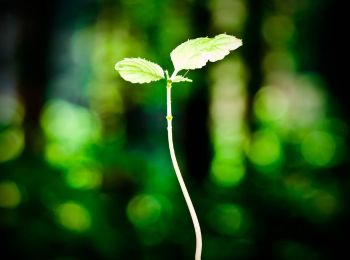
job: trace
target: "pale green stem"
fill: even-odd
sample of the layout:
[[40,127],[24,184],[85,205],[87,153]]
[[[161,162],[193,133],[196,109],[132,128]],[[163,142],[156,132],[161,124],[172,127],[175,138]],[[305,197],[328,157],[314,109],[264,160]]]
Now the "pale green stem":
[[169,147],[171,158],[176,175],[182,191],[184,197],[191,216],[195,231],[196,241],[196,245],[195,260],[201,260],[202,244],[202,238],[201,231],[198,219],[190,197],[183,179],[176,159],[173,142],[172,129],[172,123],[171,100],[171,80],[168,80],[167,85],[167,115],[166,117],[168,125],[167,127]]

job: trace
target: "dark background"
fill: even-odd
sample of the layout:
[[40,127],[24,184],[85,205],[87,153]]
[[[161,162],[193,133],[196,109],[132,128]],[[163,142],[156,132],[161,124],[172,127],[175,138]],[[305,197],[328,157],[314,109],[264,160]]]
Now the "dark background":
[[186,75],[194,81],[173,87],[174,142],[180,165],[200,221],[203,235],[203,259],[337,259],[350,257],[347,246],[349,207],[348,120],[349,116],[346,74],[345,10],[337,1],[247,0],[177,1],[137,0],[6,1],[0,2],[0,209],[1,259],[192,259],[194,254],[195,239],[192,224],[172,168],[167,146],[165,111],[165,82],[153,83],[146,86],[135,86],[123,81],[114,70],[114,63],[126,57],[146,57],[173,72],[169,53],[180,43],[192,38],[214,35],[225,32],[243,39],[243,45],[221,61]]

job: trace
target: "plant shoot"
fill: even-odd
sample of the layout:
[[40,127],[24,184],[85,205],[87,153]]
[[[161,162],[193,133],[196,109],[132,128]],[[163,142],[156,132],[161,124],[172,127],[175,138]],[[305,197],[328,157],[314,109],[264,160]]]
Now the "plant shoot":
[[168,142],[170,154],[174,170],[191,216],[195,232],[196,240],[195,260],[200,260],[202,251],[202,237],[199,222],[195,210],[183,179],[180,170],[176,157],[173,142],[172,127],[171,94],[172,84],[182,82],[192,82],[192,80],[181,75],[178,75],[179,72],[185,70],[192,70],[201,68],[209,62],[215,62],[222,59],[232,51],[236,49],[242,45],[242,41],[234,36],[224,34],[220,34],[213,38],[203,37],[186,41],[175,48],[170,55],[174,68],[174,72],[169,76],[168,71],[163,69],[157,64],[141,58],[126,58],[116,63],[115,68],[123,79],[130,82],[142,84],[165,79],[167,92],[166,98],[167,102],[167,112],[166,116],[167,124]]

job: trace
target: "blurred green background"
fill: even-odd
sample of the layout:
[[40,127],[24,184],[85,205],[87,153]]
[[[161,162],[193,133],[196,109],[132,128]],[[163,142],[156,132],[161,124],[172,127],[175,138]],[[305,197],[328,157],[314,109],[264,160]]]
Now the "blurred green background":
[[168,150],[166,127],[166,90],[164,81],[141,86],[124,82],[114,70],[114,63],[126,57],[144,57],[173,72],[169,54],[177,45],[191,38],[210,36],[225,32],[243,39],[243,45],[223,60],[187,74],[195,82],[179,84],[173,88],[174,142],[180,166],[196,209],[203,233],[203,259],[337,259],[340,254],[349,255],[347,243],[350,187],[348,151],[348,118],[345,73],[341,73],[345,49],[335,31],[343,26],[342,7],[330,0],[124,0],[16,1],[6,0],[0,2],[0,259],[194,259],[195,238],[191,220],[173,170]]

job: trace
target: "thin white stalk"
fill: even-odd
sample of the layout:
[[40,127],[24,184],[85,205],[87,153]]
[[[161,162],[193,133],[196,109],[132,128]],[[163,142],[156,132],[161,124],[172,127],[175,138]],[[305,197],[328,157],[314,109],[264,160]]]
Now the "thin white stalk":
[[201,231],[198,219],[190,197],[180,171],[177,161],[176,157],[173,142],[172,127],[172,123],[171,100],[171,81],[167,81],[167,115],[166,117],[168,125],[167,127],[168,137],[169,148],[172,162],[176,175],[182,191],[184,197],[192,219],[193,225],[195,230],[196,242],[195,260],[200,260],[202,251],[202,238]]

